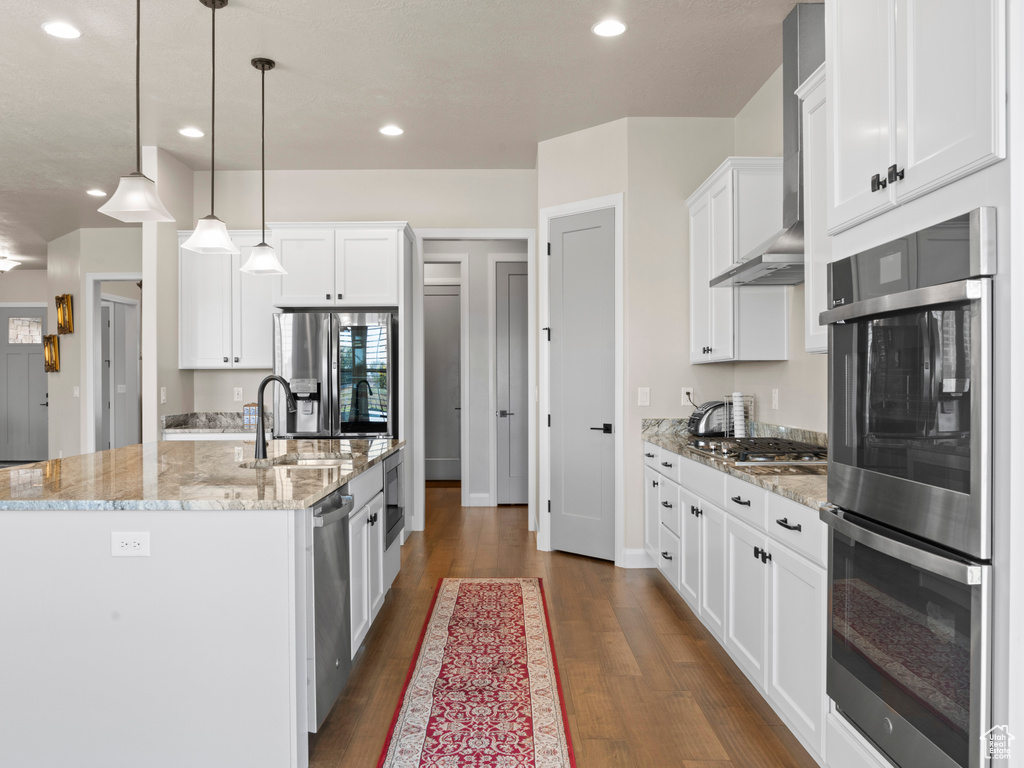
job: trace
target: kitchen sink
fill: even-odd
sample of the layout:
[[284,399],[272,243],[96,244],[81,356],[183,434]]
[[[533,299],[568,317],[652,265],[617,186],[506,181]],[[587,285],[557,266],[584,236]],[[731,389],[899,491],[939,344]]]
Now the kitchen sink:
[[361,454],[351,453],[329,457],[289,454],[274,458],[252,460],[240,464],[240,467],[250,469],[268,469],[277,467],[294,468],[334,468],[351,467],[353,463]]

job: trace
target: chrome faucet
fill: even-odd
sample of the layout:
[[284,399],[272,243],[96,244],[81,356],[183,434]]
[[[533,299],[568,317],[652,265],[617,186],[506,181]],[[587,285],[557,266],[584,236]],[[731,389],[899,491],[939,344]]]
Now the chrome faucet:
[[267,444],[264,425],[264,391],[268,383],[275,380],[284,387],[287,399],[287,409],[289,413],[293,413],[297,410],[296,399],[285,379],[277,375],[270,375],[263,379],[259,386],[257,396],[257,413],[256,436],[255,459],[267,459]]
[[[374,394],[368,380],[364,379],[357,382],[355,386],[355,392],[353,408],[354,420],[363,419],[368,418],[369,402],[369,398]],[[362,408],[360,407],[361,401],[360,396],[361,392],[360,388],[363,384],[366,388],[366,394],[362,399]]]

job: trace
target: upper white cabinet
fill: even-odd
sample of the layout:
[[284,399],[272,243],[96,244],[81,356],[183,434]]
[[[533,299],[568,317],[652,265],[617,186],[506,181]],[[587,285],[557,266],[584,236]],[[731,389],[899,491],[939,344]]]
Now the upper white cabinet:
[[826,4],[826,60],[828,64],[829,148],[832,172],[829,188],[829,232],[835,234],[884,211],[962,177],[1005,157],[1005,0],[836,0]]
[[402,263],[405,256],[411,252],[411,236],[405,223],[305,225],[300,227],[273,225],[273,243],[287,273],[276,280],[278,290],[274,303],[281,307],[343,307],[396,306],[400,303]]
[[754,158],[730,157],[688,199],[690,234],[690,357],[693,364],[740,360],[786,360],[788,308],[786,288],[782,286],[761,287],[757,286],[710,288],[710,280],[751,253],[755,248],[780,231],[782,219],[782,158]]
[[827,194],[828,180],[826,75],[824,63],[796,91],[802,101],[804,212],[804,257],[805,351],[823,353],[828,351],[828,327],[819,322],[820,313],[828,308],[827,264],[832,260],[832,245],[827,230]]
[[[239,268],[248,258],[252,247],[260,243],[260,233],[232,232],[232,239],[241,251],[241,255],[203,255],[179,248],[179,368],[186,369],[228,368],[271,368],[273,364],[273,297],[276,280],[272,277],[242,273]],[[179,236],[179,246],[189,234],[184,233]]]

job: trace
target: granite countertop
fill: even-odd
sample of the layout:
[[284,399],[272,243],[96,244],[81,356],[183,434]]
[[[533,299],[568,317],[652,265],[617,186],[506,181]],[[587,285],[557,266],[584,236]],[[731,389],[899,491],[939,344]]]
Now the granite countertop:
[[[724,462],[692,450],[688,445],[689,434],[675,420],[644,419],[642,429],[643,439],[662,448],[768,490],[796,502],[817,510],[827,503],[827,471],[825,466],[776,466],[738,467],[730,466]],[[796,440],[823,444],[817,433],[787,429],[783,436]],[[760,436],[777,436],[765,430]]]
[[[268,442],[268,459],[259,463],[253,460],[253,441],[161,441],[0,470],[0,509],[41,510],[70,509],[131,510],[243,510],[307,508],[405,445],[404,441],[385,439],[367,440],[273,440]],[[323,467],[278,466],[275,462],[299,457],[339,459],[337,466]]]
[[[178,434],[201,433],[207,434],[214,433],[246,433],[255,434],[255,426],[245,427],[243,413],[239,412],[199,412],[169,415],[162,417],[161,426],[163,432]],[[273,414],[269,411],[264,413],[264,421],[265,427],[269,434],[273,427]]]

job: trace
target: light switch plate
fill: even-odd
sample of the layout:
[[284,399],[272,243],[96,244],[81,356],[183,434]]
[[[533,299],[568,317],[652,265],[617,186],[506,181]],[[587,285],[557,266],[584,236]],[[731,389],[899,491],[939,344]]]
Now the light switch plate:
[[73,389],[73,395],[76,399],[80,397],[80,387],[78,386],[74,386]]
[[243,387],[233,387],[233,400],[236,402],[242,402],[243,398]]
[[167,394],[166,387],[160,387],[160,404],[166,404],[167,400]]
[[638,406],[650,406],[650,387],[640,387],[638,390]]
[[776,387],[771,390],[772,400],[772,410],[778,410],[779,406],[779,391]]
[[120,385],[117,385],[117,393],[120,394],[125,394],[127,393],[127,389],[126,385],[122,384],[118,384]]

